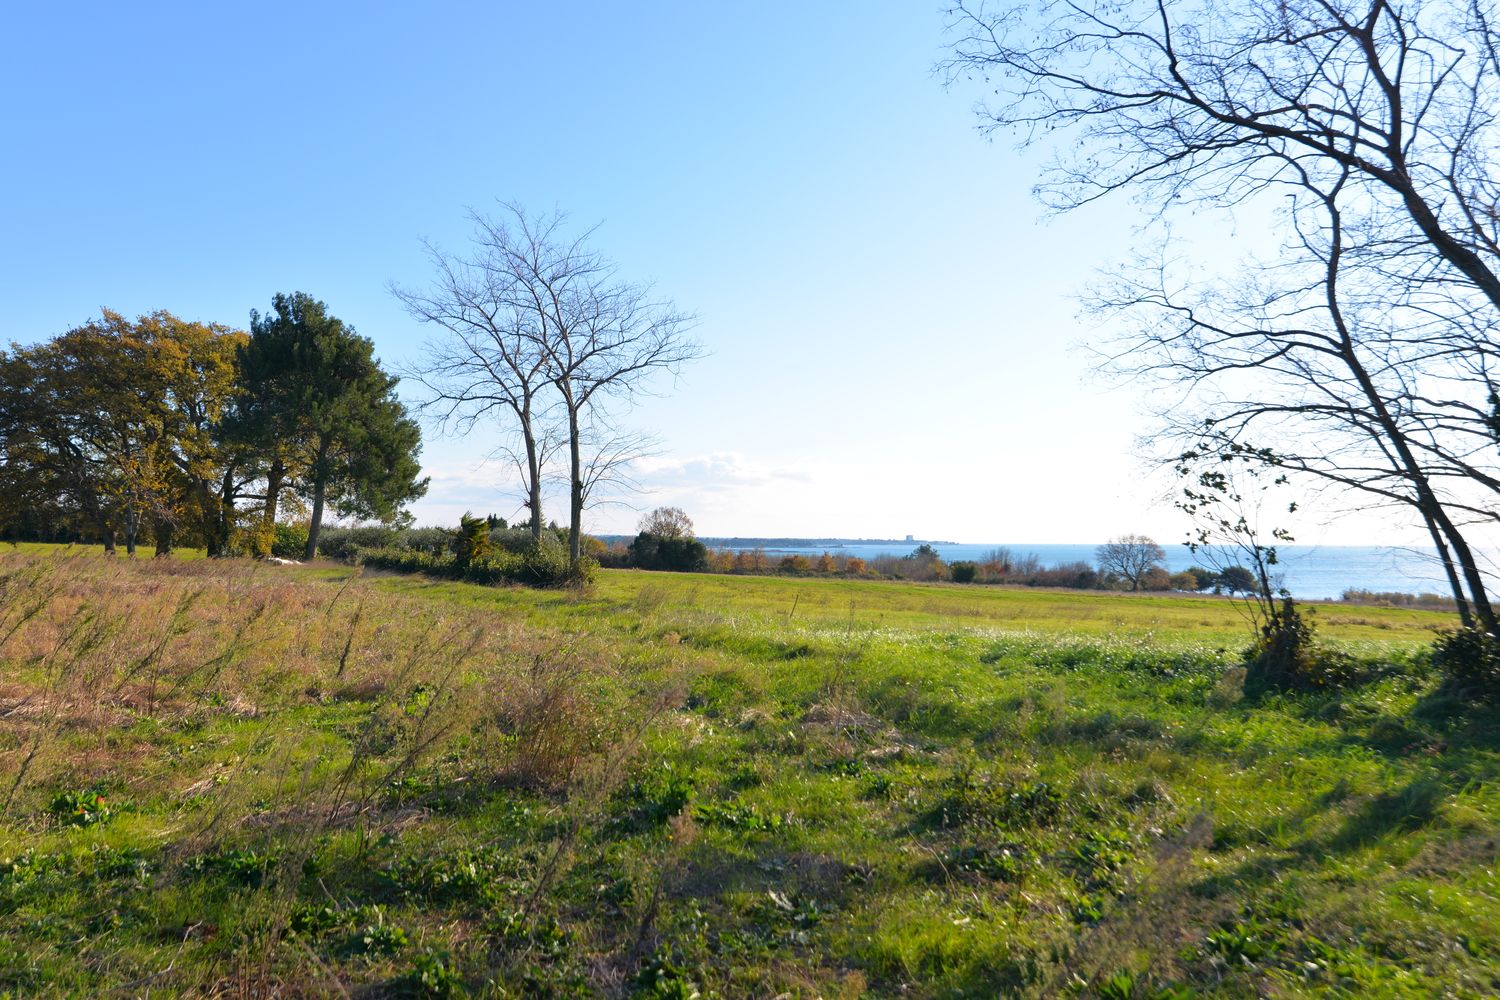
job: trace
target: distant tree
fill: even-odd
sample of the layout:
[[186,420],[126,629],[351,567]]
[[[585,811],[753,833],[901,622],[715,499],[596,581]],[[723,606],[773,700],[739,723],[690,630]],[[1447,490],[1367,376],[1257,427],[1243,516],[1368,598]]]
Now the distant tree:
[[[405,504],[426,493],[427,479],[419,479],[420,431],[394,393],[397,380],[383,371],[374,356],[372,343],[329,313],[323,303],[300,292],[274,296],[271,314],[252,313],[251,338],[245,349],[249,405],[255,407],[249,440],[272,441],[289,452],[287,464],[299,473],[295,488],[311,503],[306,560],[315,557],[326,505],[358,517],[391,518]],[[268,486],[268,503],[274,510],[275,485]]]
[[810,572],[812,568],[812,563],[806,556],[795,554],[783,556],[779,563],[780,570],[785,573],[800,575]]
[[692,520],[682,509],[675,507],[659,507],[644,515],[639,521],[638,530],[662,538],[694,538],[694,526]]
[[979,575],[979,565],[976,561],[962,560],[953,562],[950,566],[951,577],[954,583],[974,583]]
[[1160,568],[1165,558],[1165,553],[1161,546],[1147,536],[1136,534],[1126,534],[1096,548],[1096,555],[1099,571],[1105,575],[1115,574],[1129,583],[1131,591],[1139,591],[1148,573],[1152,568]]
[[157,554],[169,553],[178,534],[184,532],[214,556],[224,553],[238,521],[237,506],[256,477],[253,468],[247,468],[246,455],[228,431],[239,377],[238,353],[248,339],[246,334],[219,324],[185,321],[164,310],[138,318],[135,326],[147,343],[167,414],[169,451],[174,468],[174,500],[158,510],[155,520]]
[[1144,573],[1140,585],[1140,589],[1151,591],[1163,591],[1172,589],[1172,577],[1163,566],[1152,566]]
[[1231,565],[1224,568],[1217,576],[1216,585],[1232,594],[1248,594],[1253,592],[1258,588],[1256,574],[1246,567],[1238,565]]
[[1171,574],[1168,581],[1169,589],[1180,591],[1195,592],[1201,589],[1198,576],[1192,572],[1186,570],[1177,573]]
[[1219,575],[1216,571],[1196,565],[1192,565],[1185,570],[1184,574],[1193,578],[1193,585],[1189,589],[1196,591],[1209,590],[1219,585]]
[[835,568],[835,563],[833,558],[829,552],[825,551],[820,556],[816,563],[816,571],[820,574],[830,574],[834,572]]
[[709,568],[709,554],[706,546],[694,538],[682,536],[664,537],[647,532],[640,532],[630,546],[630,561],[632,565],[642,569],[687,572],[703,572]]

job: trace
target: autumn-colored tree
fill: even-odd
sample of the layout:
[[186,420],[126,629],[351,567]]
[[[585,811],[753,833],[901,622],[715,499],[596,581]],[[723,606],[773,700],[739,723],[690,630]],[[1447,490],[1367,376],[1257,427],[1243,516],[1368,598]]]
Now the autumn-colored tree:
[[169,551],[178,532],[184,528],[214,556],[227,550],[238,516],[236,504],[253,478],[244,453],[225,433],[225,423],[237,384],[237,352],[247,340],[246,334],[218,324],[185,321],[163,310],[140,318],[135,325],[138,335],[146,342],[154,389],[160,392],[165,408],[175,481],[170,500],[155,512],[157,554]]

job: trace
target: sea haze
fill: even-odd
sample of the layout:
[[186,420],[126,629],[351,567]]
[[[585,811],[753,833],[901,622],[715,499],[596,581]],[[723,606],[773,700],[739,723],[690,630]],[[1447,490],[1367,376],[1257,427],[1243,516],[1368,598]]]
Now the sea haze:
[[[1449,593],[1440,566],[1431,550],[1375,546],[1329,546],[1289,545],[1278,547],[1280,581],[1294,596],[1309,600],[1338,599],[1347,588],[1380,592]],[[794,539],[706,538],[701,539],[713,549],[762,549],[769,555],[795,554],[816,555],[824,551],[867,559],[880,555],[905,555],[924,542],[920,538],[911,541],[831,539]],[[1074,562],[1096,563],[1097,543],[1057,544],[961,543],[929,542],[947,563],[960,560],[982,560],[997,548],[1006,548],[1017,558],[1033,554],[1046,566]],[[1174,573],[1195,564],[1210,565],[1206,559],[1179,545],[1164,545],[1167,568]]]

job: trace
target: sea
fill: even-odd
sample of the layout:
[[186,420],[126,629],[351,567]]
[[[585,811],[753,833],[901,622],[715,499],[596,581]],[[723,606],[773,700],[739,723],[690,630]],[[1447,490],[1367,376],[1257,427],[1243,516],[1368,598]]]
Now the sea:
[[[1293,596],[1306,600],[1338,600],[1347,589],[1414,594],[1432,593],[1446,596],[1450,591],[1440,565],[1431,549],[1376,546],[1286,545],[1277,547],[1280,582]],[[869,559],[880,555],[907,555],[923,540],[897,541],[769,539],[703,539],[711,548],[748,549],[761,548],[769,555],[797,554],[815,556],[824,552]],[[1080,561],[1095,565],[1098,543],[1054,544],[928,542],[946,562],[965,560],[983,561],[994,549],[1007,549],[1016,559],[1034,554],[1044,567]],[[1177,572],[1195,564],[1213,566],[1204,554],[1195,554],[1181,544],[1163,545],[1168,571]],[[1216,553],[1220,566],[1244,561]],[[1490,557],[1491,568],[1500,563],[1500,558]]]

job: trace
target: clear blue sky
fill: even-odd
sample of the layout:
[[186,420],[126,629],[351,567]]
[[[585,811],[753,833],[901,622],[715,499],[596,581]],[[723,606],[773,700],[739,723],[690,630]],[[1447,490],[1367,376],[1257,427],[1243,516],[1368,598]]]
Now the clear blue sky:
[[[1133,455],[1133,439],[1149,427],[1138,392],[1092,380],[1074,296],[1098,269],[1127,252],[1135,215],[1124,203],[1048,220],[1029,194],[1039,163],[977,133],[972,88],[945,89],[933,69],[943,52],[945,19],[939,4],[891,3],[573,3],[21,5],[10,9],[0,47],[6,150],[0,161],[0,339],[33,342],[111,308],[132,314],[162,307],[188,317],[242,325],[278,291],[303,290],[323,299],[395,364],[413,358],[424,336],[386,292],[387,281],[420,286],[428,276],[421,238],[461,251],[469,233],[464,211],[511,199],[602,225],[596,245],[702,320],[696,334],[711,354],[628,420],[661,436],[664,450],[642,476],[653,491],[638,503],[683,505],[706,534],[938,537],[963,541],[1087,541],[1139,529],[1176,542],[1185,528]],[[502,465],[477,466],[491,443],[479,433],[459,442],[430,435],[423,455],[434,485],[417,512],[424,521],[453,521],[464,509],[510,513],[518,506]],[[630,530],[636,511],[599,509],[592,529]],[[1371,533],[1347,525],[1317,538],[1362,542]]]

